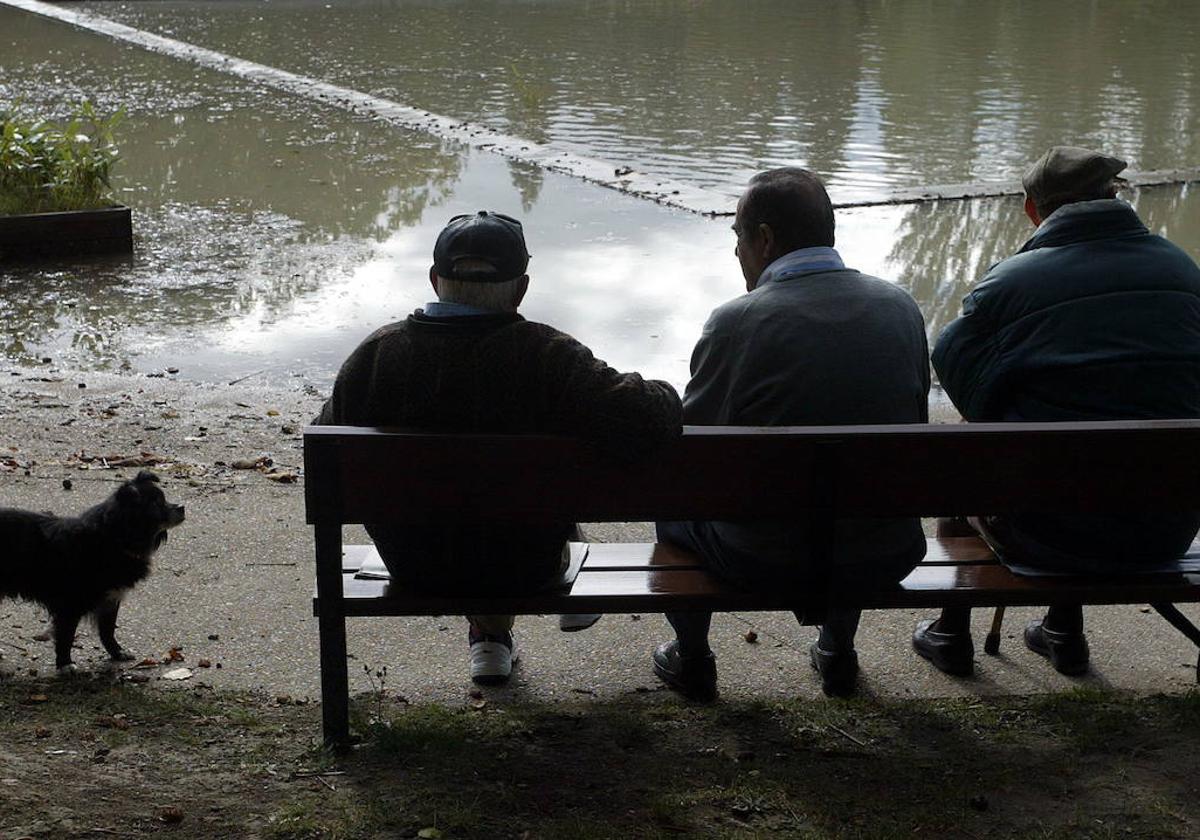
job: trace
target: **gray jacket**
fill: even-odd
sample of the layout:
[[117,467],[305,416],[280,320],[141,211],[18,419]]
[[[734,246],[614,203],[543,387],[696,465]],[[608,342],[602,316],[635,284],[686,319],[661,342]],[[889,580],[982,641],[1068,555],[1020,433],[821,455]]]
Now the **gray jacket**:
[[[691,359],[691,378],[684,397],[683,423],[697,425],[836,425],[927,422],[930,377],[924,321],[912,297],[892,283],[848,269],[805,271],[795,251],[767,267],[756,289],[717,308],[709,318]],[[840,521],[835,546],[838,564],[896,565],[899,578],[924,555],[924,540],[918,519]],[[743,523],[713,523],[719,538],[734,550],[773,564],[803,564],[811,552],[800,510],[796,520]]]

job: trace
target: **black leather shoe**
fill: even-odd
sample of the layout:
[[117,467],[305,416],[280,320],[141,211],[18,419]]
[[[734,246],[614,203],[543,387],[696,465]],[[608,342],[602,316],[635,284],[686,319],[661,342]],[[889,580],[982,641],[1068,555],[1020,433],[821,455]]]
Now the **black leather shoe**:
[[1070,676],[1078,676],[1086,673],[1089,666],[1089,648],[1084,632],[1062,632],[1045,627],[1043,619],[1036,619],[1029,622],[1024,631],[1025,644],[1032,651],[1048,659],[1059,673]]
[[710,652],[703,657],[683,657],[678,651],[678,641],[672,641],[658,645],[653,654],[653,669],[655,674],[672,689],[689,699],[707,702],[715,700],[717,696],[717,679],[714,655]]
[[937,620],[924,620],[919,623],[913,634],[912,643],[915,651],[943,672],[953,676],[967,677],[973,675],[974,655],[974,646],[969,632],[949,633],[937,629]]
[[810,647],[810,659],[813,667],[821,676],[823,693],[830,697],[849,697],[855,692],[857,674],[859,669],[856,650],[842,653],[828,651],[820,647],[819,642],[813,642]]

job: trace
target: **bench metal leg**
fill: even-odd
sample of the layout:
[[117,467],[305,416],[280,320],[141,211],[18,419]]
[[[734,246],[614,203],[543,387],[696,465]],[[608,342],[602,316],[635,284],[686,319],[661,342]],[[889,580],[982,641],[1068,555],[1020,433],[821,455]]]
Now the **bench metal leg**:
[[986,637],[984,645],[984,650],[986,654],[994,656],[998,654],[1000,642],[1002,625],[1006,608],[1003,606],[997,606],[995,610],[990,630]]
[[[1160,602],[1149,605],[1173,626],[1182,633],[1200,649],[1200,631],[1175,605],[1170,603]],[[1200,683],[1200,652],[1198,652],[1196,677],[1197,683]]]
[[327,745],[337,747],[349,744],[349,710],[347,653],[341,558],[342,551],[341,526],[318,526],[315,530],[317,581],[319,604],[319,632],[322,711],[324,740]]

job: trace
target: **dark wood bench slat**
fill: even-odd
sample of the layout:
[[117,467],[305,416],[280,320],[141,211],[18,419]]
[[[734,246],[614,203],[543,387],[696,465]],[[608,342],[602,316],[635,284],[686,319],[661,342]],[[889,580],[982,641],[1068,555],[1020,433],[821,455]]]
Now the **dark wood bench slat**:
[[[700,569],[656,571],[581,572],[571,592],[476,599],[464,597],[445,598],[421,594],[393,594],[388,581],[354,579],[352,575],[344,576],[344,605],[346,616],[454,615],[481,612],[524,614],[551,614],[569,612],[661,612],[677,610],[748,611],[789,610],[805,606],[803,593],[794,597],[782,592],[756,593],[732,589]],[[1092,604],[1111,604],[1167,602],[1184,603],[1200,602],[1200,574],[1154,575],[1104,586],[1088,580],[1070,582],[1059,579],[1015,577],[1002,566],[920,567],[896,589],[856,592],[846,602],[866,609],[917,608],[952,606],[1034,606],[1072,599]],[[835,593],[827,601],[819,598],[817,605],[843,601]],[[314,598],[314,613],[320,606]]]
[[[703,568],[703,561],[688,552],[672,545],[648,543],[591,543],[584,568],[590,571],[605,569],[643,569],[667,567],[684,568]],[[942,538],[930,537],[927,541],[927,549],[923,564],[961,565],[965,564],[998,563],[998,559],[980,537],[962,537]]]
[[[578,440],[548,436],[440,435],[350,427],[308,427],[305,432],[306,470],[306,509],[309,522],[425,522],[442,518],[496,517],[507,522],[544,522],[558,517],[582,521],[642,521],[658,519],[721,519],[792,516],[803,510],[828,507],[848,516],[947,515],[1036,510],[1058,512],[1124,512],[1131,509],[1190,510],[1200,505],[1200,447],[1180,446],[1180,438],[1200,434],[1200,420],[1083,423],[912,425],[745,429],[689,427],[684,436],[651,459],[631,466],[614,463]],[[808,480],[824,458],[835,464],[836,482]],[[471,465],[468,471],[447,469],[448,464]]]
[[[584,568],[590,571],[605,570],[632,570],[670,567],[675,568],[703,568],[703,561],[686,551],[672,545],[649,543],[590,543]],[[931,538],[927,542],[927,552],[923,562],[926,565],[949,565],[997,563],[997,559],[982,539],[975,537]],[[367,558],[375,554],[374,545],[344,545],[342,568],[344,572],[356,571],[362,567]]]
[[926,554],[921,565],[994,564],[1000,562],[988,545],[979,537],[950,537],[946,538],[928,537],[926,545]]
[[1093,578],[1031,577],[1016,575],[1000,564],[919,567],[902,582],[898,590],[860,594],[852,600],[866,609],[947,606],[1043,606],[1058,602],[1096,604],[1124,604],[1161,602],[1200,602],[1200,573],[1165,573],[1106,580]]
[[686,550],[667,544],[645,543],[591,543],[583,568],[588,571],[613,571],[664,568],[684,569],[689,568],[703,568],[703,561]]
[[[345,609],[348,615],[443,615],[486,611],[520,614],[572,612],[657,612],[693,609],[720,611],[786,610],[805,606],[806,593],[748,592],[737,589],[694,565],[686,552],[671,547],[649,544],[592,544],[585,566],[569,592],[545,592],[506,597],[438,597],[419,592],[405,592],[382,580],[360,580],[344,574]],[[898,587],[875,591],[859,590],[843,599],[835,593],[815,604],[847,602],[868,609],[952,606],[1041,606],[1060,600],[1077,600],[1093,604],[1102,604],[1200,601],[1200,573],[1165,573],[1109,579],[1017,576],[1000,564],[983,562],[975,537],[929,542],[935,557],[960,556],[963,560],[957,566],[944,559],[918,566]],[[346,553],[361,554],[372,549],[368,546],[353,546]],[[589,562],[598,555],[604,563],[593,569]],[[637,568],[616,562],[633,562],[646,561]],[[314,613],[319,614],[319,601],[314,597]]]

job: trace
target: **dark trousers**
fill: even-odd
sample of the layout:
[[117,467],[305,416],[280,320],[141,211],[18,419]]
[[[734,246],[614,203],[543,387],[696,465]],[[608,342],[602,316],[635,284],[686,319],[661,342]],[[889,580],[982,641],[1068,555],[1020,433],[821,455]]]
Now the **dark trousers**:
[[[708,522],[685,522],[656,522],[657,541],[673,544],[690,551],[703,559],[707,569],[737,585],[752,590],[784,587],[799,590],[812,583],[814,575],[808,570],[762,563],[755,558],[739,554],[723,543]],[[708,638],[712,612],[676,612],[665,614],[676,634],[682,656],[704,656],[710,652]],[[820,647],[831,652],[848,652],[852,650],[861,613],[858,609],[830,610],[820,629]],[[802,614],[796,613],[797,621],[803,621]]]
[[[972,532],[978,533],[1003,562],[1008,552],[1010,539],[1002,519],[990,517],[956,517],[937,520],[937,536],[943,537],[970,536]],[[1083,625],[1082,605],[1078,603],[1049,605],[1044,618],[1045,626],[1055,631],[1073,633],[1082,631]],[[949,633],[969,633],[971,607],[945,607],[939,619],[938,630]]]

